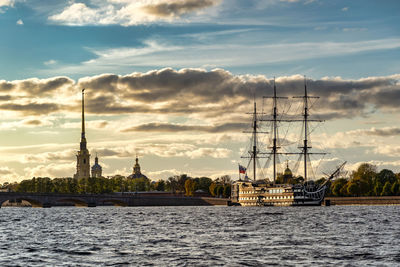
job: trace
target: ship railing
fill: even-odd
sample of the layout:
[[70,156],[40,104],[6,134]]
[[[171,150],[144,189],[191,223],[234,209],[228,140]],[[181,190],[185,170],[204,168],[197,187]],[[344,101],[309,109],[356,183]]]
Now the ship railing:
[[305,187],[304,190],[304,194],[305,192],[304,197],[306,197],[316,199],[322,199],[324,197],[326,190],[326,186],[324,186],[320,188],[316,191],[312,192],[308,191],[306,191]]

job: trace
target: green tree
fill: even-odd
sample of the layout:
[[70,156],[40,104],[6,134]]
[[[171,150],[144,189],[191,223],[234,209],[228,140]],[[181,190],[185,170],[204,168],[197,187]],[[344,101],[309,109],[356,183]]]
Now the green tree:
[[359,195],[360,192],[359,187],[355,182],[349,182],[347,185],[347,193],[351,196],[355,196]]
[[214,181],[209,187],[209,191],[211,195],[215,197],[216,195],[217,197],[217,191],[216,193],[217,185]]
[[223,195],[225,198],[229,198],[231,194],[231,186],[232,185],[228,184],[226,186],[225,184],[223,191]]
[[175,193],[177,189],[177,176],[172,176],[174,177],[169,177],[166,183],[166,190],[171,192],[175,194]]
[[216,188],[216,195],[219,197],[223,196],[224,187],[222,185],[218,185]]
[[[340,178],[336,180],[331,184],[331,191],[333,196],[338,196],[336,197],[343,196],[342,192],[342,188],[344,188],[347,183],[347,180],[344,178]],[[347,187],[346,190],[347,192]]]
[[201,189],[203,191],[207,193],[210,193],[210,189],[209,191],[210,186],[212,183],[212,179],[211,179],[207,177],[203,177],[199,178],[195,178],[195,180],[197,184],[197,189]]
[[177,190],[182,193],[183,192],[185,192],[185,184],[186,180],[190,179],[191,178],[186,175],[187,174],[184,174],[180,175],[177,179]]
[[373,191],[375,196],[380,196],[382,191],[383,186],[382,185],[379,181],[375,184]]
[[395,196],[399,195],[400,191],[399,193],[400,189],[400,185],[398,181],[397,181],[395,182],[394,182],[391,188],[391,194]]
[[166,187],[165,183],[166,184],[164,180],[159,180],[156,184],[155,189],[158,191],[165,191],[165,185]]
[[388,180],[384,185],[381,193],[381,196],[387,196],[391,195],[391,188],[392,186]]
[[194,196],[195,189],[196,185],[196,182],[192,179],[187,179],[185,182],[185,195],[188,196]]
[[376,170],[376,166],[367,163],[363,163],[358,167],[356,171],[353,172],[351,176],[352,180],[359,181],[357,182],[356,182],[360,188],[359,195],[373,195],[374,181],[377,175]]
[[383,169],[376,175],[375,182],[379,181],[382,184],[386,184],[384,183],[388,182],[392,184],[397,180],[396,176],[393,172],[393,171],[387,169]]
[[230,184],[231,184],[231,177],[228,175],[225,175],[221,176],[221,177],[216,180],[223,185]]

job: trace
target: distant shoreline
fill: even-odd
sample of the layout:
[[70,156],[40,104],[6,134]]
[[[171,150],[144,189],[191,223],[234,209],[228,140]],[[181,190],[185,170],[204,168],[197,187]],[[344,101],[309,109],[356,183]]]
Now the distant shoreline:
[[[133,206],[201,206],[205,205],[218,206],[229,206],[229,199],[202,197],[172,197],[160,198],[156,196],[147,196],[145,197],[140,197],[141,201]],[[400,196],[379,196],[381,197],[372,196],[370,197],[326,197],[322,203],[323,207],[329,201],[331,206],[360,205],[367,205],[371,206],[376,205],[400,205]],[[31,206],[29,202],[23,201],[11,201],[13,202],[6,201],[2,207],[27,207]],[[51,206],[55,207],[60,206],[74,206],[73,203],[55,203]],[[109,206],[114,205],[111,203],[103,203],[97,206]]]
[[400,205],[400,196],[373,196],[369,197],[325,197],[325,199],[324,204],[327,200],[330,201],[330,205]]

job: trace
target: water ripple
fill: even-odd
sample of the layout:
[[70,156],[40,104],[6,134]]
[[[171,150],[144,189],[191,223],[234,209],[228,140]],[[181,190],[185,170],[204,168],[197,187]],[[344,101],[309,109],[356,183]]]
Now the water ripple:
[[392,266],[400,264],[400,226],[398,222],[400,218],[397,206],[334,206],[305,208],[291,207],[250,208],[238,207],[129,207],[121,208],[109,207],[87,208],[60,207],[48,209],[12,208],[2,208],[0,224],[0,266],[119,266],[130,265],[153,266],[257,266],[265,265],[276,266]]

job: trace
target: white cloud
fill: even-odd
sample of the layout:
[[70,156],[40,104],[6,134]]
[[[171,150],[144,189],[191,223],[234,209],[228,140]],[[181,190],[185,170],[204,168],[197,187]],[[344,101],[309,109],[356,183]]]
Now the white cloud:
[[21,26],[24,25],[24,21],[23,23],[22,19],[19,19],[16,23],[16,24]]
[[52,118],[36,116],[31,116],[21,120],[5,121],[1,121],[0,124],[0,129],[3,130],[15,130],[21,128],[34,128],[53,125],[54,122]]
[[381,146],[377,146],[372,149],[372,152],[375,154],[383,155],[393,157],[399,157],[400,155],[400,145],[379,145]]
[[342,30],[345,32],[357,32],[366,31],[369,29],[365,28],[359,28],[355,27],[353,28],[343,28]]
[[185,153],[188,156],[193,159],[196,158],[208,157],[217,158],[228,158],[232,151],[228,149],[222,148],[199,148],[192,151],[189,151]]
[[67,163],[52,163],[48,164],[38,165],[32,168],[31,167],[23,169],[26,174],[26,177],[32,178],[33,177],[52,177],[50,178],[59,177],[72,177],[75,172],[76,168],[76,163],[72,161],[73,162]]
[[22,180],[23,177],[19,176],[14,169],[10,168],[6,166],[2,166],[1,168],[0,166],[0,183],[11,182],[18,181]]
[[199,12],[206,8],[219,4],[219,0],[176,0],[172,1],[168,0],[151,0],[129,1],[121,1],[111,0],[109,1],[92,1],[92,5],[88,6],[83,3],[75,3],[73,2],[60,13],[52,15],[48,19],[53,22],[66,25],[73,25],[77,26],[90,25],[106,25],[117,24],[125,26],[162,21],[167,21],[171,22],[178,19],[188,14]]
[[0,7],[10,7],[14,6],[15,1],[13,0],[0,0]]
[[343,7],[341,10],[344,12],[348,11],[349,9],[349,7]]
[[[144,47],[124,47],[108,49],[88,49],[97,56],[90,60],[82,62],[76,65],[57,66],[57,68],[43,70],[42,72],[47,74],[56,73],[87,73],[88,69],[94,72],[109,72],[110,69],[121,71],[125,71],[135,66],[144,67],[159,67],[163,66],[178,67],[230,66],[231,67],[284,62],[317,58],[349,55],[369,51],[373,51],[400,48],[400,38],[391,38],[353,42],[312,42],[290,43],[279,43],[260,45],[228,45],[224,44],[202,45],[195,45],[184,47],[160,41],[148,40],[143,43]],[[353,29],[353,30],[362,31],[367,30],[362,28]],[[269,50],[269,54],[264,52]]]
[[57,61],[52,59],[44,62],[42,63],[45,65],[53,65],[57,63]]
[[151,179],[156,181],[161,179],[165,180],[169,177],[185,173],[185,172],[175,169],[165,169],[167,170],[153,171],[147,172],[146,175]]
[[[103,129],[109,125],[109,122],[105,120],[86,120],[85,125],[86,128],[89,129]],[[61,128],[72,129],[80,129],[81,127],[81,122],[66,122],[60,126]]]

